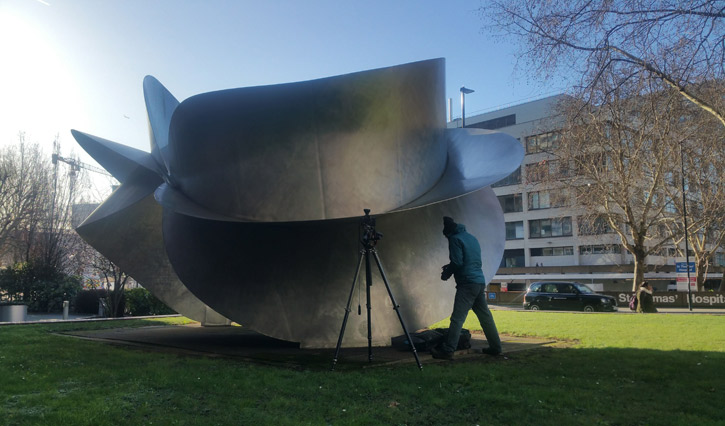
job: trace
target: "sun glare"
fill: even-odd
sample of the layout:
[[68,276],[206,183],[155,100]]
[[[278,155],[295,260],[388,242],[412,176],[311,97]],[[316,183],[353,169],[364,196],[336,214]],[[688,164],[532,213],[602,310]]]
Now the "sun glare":
[[4,63],[0,70],[0,118],[0,144],[12,143],[16,141],[18,132],[23,131],[44,144],[57,133],[67,131],[68,119],[77,113],[78,107],[73,95],[75,83],[69,68],[62,55],[63,51],[60,47],[55,45],[52,38],[34,23],[13,12],[7,5],[0,7],[0,56]]

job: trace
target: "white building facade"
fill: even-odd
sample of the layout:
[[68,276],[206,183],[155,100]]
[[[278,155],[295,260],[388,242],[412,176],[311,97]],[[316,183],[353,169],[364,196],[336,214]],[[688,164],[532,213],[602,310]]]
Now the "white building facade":
[[[625,291],[632,288],[633,258],[622,245],[618,236],[603,223],[589,226],[578,218],[583,212],[572,203],[571,188],[542,183],[542,178],[558,166],[555,161],[544,161],[550,158],[549,150],[559,136],[556,132],[562,125],[561,119],[556,116],[556,104],[565,95],[557,95],[465,118],[467,128],[481,128],[504,132],[516,138],[523,144],[526,154],[520,169],[493,186],[504,211],[506,226],[506,247],[500,268],[492,283],[501,285],[502,290],[524,290],[530,282],[546,280],[577,281],[592,285],[596,291]],[[645,278],[653,282],[658,290],[674,289],[676,278],[675,263],[684,260],[677,257],[676,250],[672,247],[661,251],[660,256],[648,256]],[[721,273],[710,273],[708,279],[720,281]],[[724,255],[715,259],[716,266],[725,264]],[[449,122],[449,127],[460,127],[461,119]]]

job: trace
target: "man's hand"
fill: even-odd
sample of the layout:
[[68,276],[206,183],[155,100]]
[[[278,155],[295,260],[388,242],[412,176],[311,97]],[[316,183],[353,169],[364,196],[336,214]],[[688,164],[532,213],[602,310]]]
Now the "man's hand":
[[449,264],[442,267],[441,278],[441,280],[445,281],[449,279],[453,274],[454,273],[450,270],[452,269],[450,264]]

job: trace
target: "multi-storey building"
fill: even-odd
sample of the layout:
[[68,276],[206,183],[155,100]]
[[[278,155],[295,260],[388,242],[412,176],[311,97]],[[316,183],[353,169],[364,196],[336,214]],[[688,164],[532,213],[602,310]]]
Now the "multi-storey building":
[[[559,172],[557,162],[547,153],[556,142],[562,121],[555,113],[555,105],[565,95],[557,95],[465,118],[466,127],[501,131],[516,137],[524,146],[526,155],[520,168],[509,176],[493,185],[504,212],[506,231],[506,246],[500,268],[492,283],[510,291],[523,290],[530,282],[544,280],[574,280],[589,284],[598,290],[620,291],[631,289],[633,273],[633,258],[622,245],[618,236],[603,222],[593,224],[579,219],[583,211],[573,204],[569,187],[544,182],[547,175]],[[648,256],[645,278],[653,282],[657,290],[674,289],[676,277],[675,262],[685,260],[678,258],[674,246],[662,250],[659,256]],[[720,280],[721,273],[709,274],[713,285]],[[449,127],[460,127],[461,119],[449,122]],[[716,265],[725,265],[725,259],[721,255],[715,261]]]

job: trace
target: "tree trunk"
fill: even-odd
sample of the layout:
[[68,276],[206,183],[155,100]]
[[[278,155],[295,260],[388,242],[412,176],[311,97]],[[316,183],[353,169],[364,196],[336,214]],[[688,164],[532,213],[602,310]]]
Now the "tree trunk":
[[696,288],[698,292],[704,291],[704,287],[705,277],[707,273],[708,266],[707,264],[707,260],[705,256],[701,256],[696,258]]
[[107,298],[109,302],[109,311],[106,315],[114,318],[123,316],[123,312],[120,310],[123,296],[123,290],[115,288],[109,292]]
[[636,292],[637,290],[644,281],[645,257],[640,255],[634,254],[634,273],[633,286],[632,291]]

